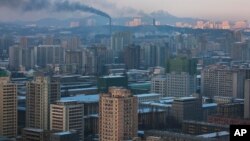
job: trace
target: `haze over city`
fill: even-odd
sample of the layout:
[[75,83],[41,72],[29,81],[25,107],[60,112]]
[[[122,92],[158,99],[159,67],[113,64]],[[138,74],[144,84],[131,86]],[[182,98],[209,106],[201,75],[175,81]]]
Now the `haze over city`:
[[[175,16],[180,17],[185,17],[205,19],[214,20],[250,20],[250,8],[249,10],[250,1],[246,0],[182,0],[128,0],[124,1],[110,0],[69,0],[70,3],[79,2],[88,6],[96,8],[106,12],[112,17],[116,17],[139,16],[144,14],[148,14],[152,12],[159,11],[166,11]],[[5,0],[1,0],[0,11],[0,21],[9,21],[22,20],[27,21],[38,20],[44,18],[68,18],[79,17],[89,15],[89,13],[81,12],[67,12],[57,11],[49,6],[49,3],[63,2],[65,1],[51,0],[13,0],[9,1]],[[36,3],[34,9],[26,10],[20,10],[26,3]]]
[[249,141],[250,129],[250,11],[250,0],[0,0],[0,141],[240,141]]

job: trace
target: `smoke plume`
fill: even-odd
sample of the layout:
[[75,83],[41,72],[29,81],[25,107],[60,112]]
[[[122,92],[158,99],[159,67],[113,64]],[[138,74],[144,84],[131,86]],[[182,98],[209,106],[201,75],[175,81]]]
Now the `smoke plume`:
[[47,10],[58,12],[71,12],[78,11],[87,12],[102,16],[110,19],[110,16],[106,13],[102,11],[97,9],[83,4],[79,2],[69,2],[69,0],[27,0],[0,0],[0,7],[7,7],[13,9],[20,10],[24,12],[32,11]]
[[49,7],[50,5],[51,7],[51,2],[50,4],[49,0],[0,0],[0,7],[7,7],[13,9],[20,9],[25,12],[26,11],[36,11],[44,9]]
[[106,13],[100,10],[96,9],[92,7],[90,7],[86,5],[84,5],[78,2],[70,3],[69,1],[66,1],[62,2],[57,2],[54,4],[56,12],[57,11],[82,11],[91,13],[99,15],[110,19],[110,16]]

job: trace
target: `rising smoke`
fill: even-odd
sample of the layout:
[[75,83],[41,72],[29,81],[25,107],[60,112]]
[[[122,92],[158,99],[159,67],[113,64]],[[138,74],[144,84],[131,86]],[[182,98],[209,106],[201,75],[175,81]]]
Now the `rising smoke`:
[[78,2],[70,3],[69,1],[66,1],[62,2],[56,2],[54,5],[56,11],[82,11],[96,14],[110,19],[110,16],[106,13],[100,10],[96,9],[92,7],[90,7],[86,5],[84,5]]
[[49,10],[59,12],[63,12],[63,11],[67,12],[71,12],[78,11],[87,12],[102,16],[108,18],[109,20],[111,19],[109,15],[106,13],[102,11],[97,9],[83,4],[79,2],[69,2],[69,0],[27,0],[0,0],[0,7],[8,7],[8,8],[20,10],[24,12],[33,11],[45,10]]
[[50,7],[52,3],[47,0],[0,0],[0,7],[7,7],[13,9],[20,9],[25,12],[26,11],[36,11],[44,9],[49,8],[49,5]]

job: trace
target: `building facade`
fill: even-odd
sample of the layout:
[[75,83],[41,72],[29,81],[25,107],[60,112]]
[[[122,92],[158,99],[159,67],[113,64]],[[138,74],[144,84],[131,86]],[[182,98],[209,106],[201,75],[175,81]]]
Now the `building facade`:
[[49,130],[50,121],[49,118],[49,109],[49,105],[55,101],[60,99],[60,83],[56,80],[54,80],[48,77],[42,76],[37,76],[34,81],[27,82],[26,87],[27,87],[26,106],[26,127],[32,128],[36,128],[45,130]]
[[132,138],[137,136],[138,121],[137,106],[137,98],[131,95],[130,91],[126,89],[122,88],[114,87],[109,88],[109,92],[100,96],[99,109],[99,140],[102,141],[110,141],[131,140]]
[[68,131],[73,130],[77,131],[78,134],[81,140],[84,140],[84,105],[79,103],[75,101],[66,101],[62,100],[50,105],[50,123],[51,121],[50,128],[51,130],[60,131]]
[[17,134],[17,86],[14,84],[10,82],[9,77],[0,77],[0,136],[13,137],[15,137]]
[[214,96],[222,96],[239,98],[243,98],[244,88],[244,86],[245,72],[237,69],[232,69],[228,67],[216,65],[211,65],[213,66],[209,66],[201,71],[201,93],[205,96],[213,97]]
[[175,99],[172,105],[172,112],[173,116],[177,121],[182,122],[184,120],[201,120],[202,116],[202,109],[201,100],[199,98],[195,97],[180,97],[182,98]]
[[153,93],[157,93],[162,95],[163,96],[165,95],[166,89],[165,84],[166,86],[166,76],[164,75],[158,75],[160,76],[153,77],[151,80],[151,92]]
[[248,80],[245,80],[245,84],[244,95],[244,118],[249,119],[250,119],[250,79],[246,79]]
[[189,73],[183,72],[179,73],[171,72],[173,73],[168,73],[165,75],[161,76],[157,76],[153,78],[152,78],[151,82],[152,82],[151,88],[151,92],[162,94],[162,96],[174,97],[178,97],[189,96],[196,92],[196,77],[188,74]]

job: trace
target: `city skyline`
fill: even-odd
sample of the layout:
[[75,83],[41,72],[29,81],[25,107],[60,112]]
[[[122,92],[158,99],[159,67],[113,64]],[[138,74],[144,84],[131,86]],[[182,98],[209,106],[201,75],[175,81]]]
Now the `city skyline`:
[[[145,141],[215,141],[244,140],[250,133],[243,135],[242,126],[245,131],[250,122],[250,15],[244,14],[250,12],[247,7],[250,3],[245,0],[209,0],[128,0],[124,1],[112,0],[0,0],[0,141]],[[242,135],[237,137],[240,130]]]
[[[250,5],[250,1],[244,0],[223,0],[219,1],[213,0],[208,1],[192,0],[185,0],[187,1],[177,0],[173,1],[169,0],[143,0],[143,5],[141,0],[136,1],[130,0],[125,1],[105,0],[70,0],[69,3],[75,2],[79,2],[83,4],[97,9],[103,11],[107,13],[112,17],[129,17],[140,16],[145,14],[149,14],[156,11],[164,11],[168,12],[173,15],[179,17],[186,17],[203,19],[214,20],[250,20],[250,15],[246,14],[250,12],[250,9],[248,9],[248,5]],[[63,11],[65,12],[55,10],[51,4],[59,1],[55,0],[36,1],[40,7],[32,7],[30,11],[26,9],[26,8],[30,6],[25,6],[28,3],[34,3],[34,0],[23,1],[19,1],[7,2],[5,0],[1,2],[0,11],[0,21],[17,21],[15,20],[29,21],[38,20],[44,18],[57,18],[61,19],[70,18],[83,17],[89,15],[89,12],[69,11]],[[24,6],[25,10],[22,9]],[[5,14],[8,13],[8,15]]]

